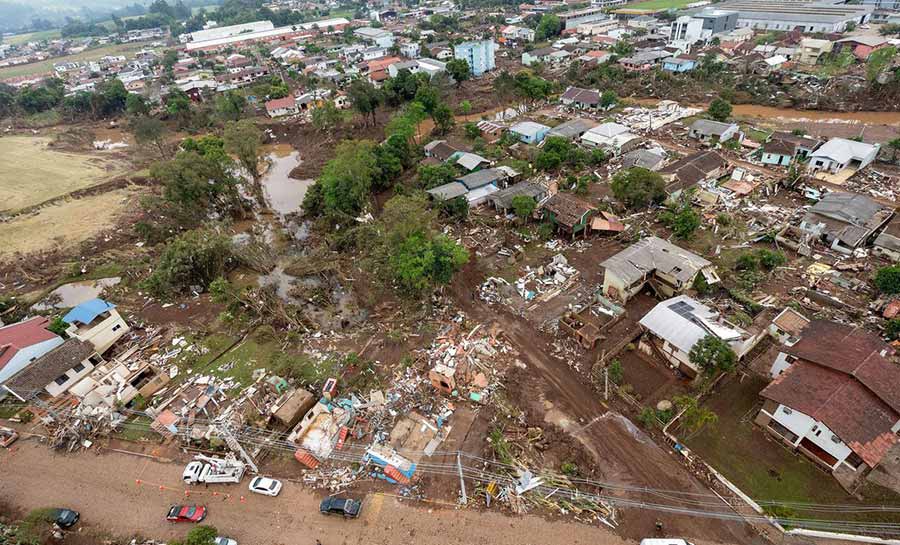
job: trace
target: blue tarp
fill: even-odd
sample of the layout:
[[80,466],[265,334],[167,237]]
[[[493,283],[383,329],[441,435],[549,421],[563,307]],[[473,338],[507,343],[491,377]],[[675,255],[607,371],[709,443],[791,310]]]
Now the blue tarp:
[[89,324],[99,315],[114,308],[115,305],[98,298],[85,302],[73,308],[63,317],[63,321],[69,324],[73,324],[77,322],[83,324]]

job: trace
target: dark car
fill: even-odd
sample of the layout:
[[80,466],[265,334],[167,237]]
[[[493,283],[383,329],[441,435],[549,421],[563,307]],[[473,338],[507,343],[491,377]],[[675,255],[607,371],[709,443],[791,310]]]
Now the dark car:
[[80,514],[76,511],[64,508],[58,508],[52,513],[53,521],[58,527],[65,529],[71,528],[73,526],[80,520]]
[[358,517],[361,509],[361,502],[357,500],[346,498],[340,498],[333,496],[329,496],[322,501],[320,505],[320,513],[328,515],[340,515],[349,518],[354,518]]
[[172,505],[169,510],[166,517],[169,522],[200,522],[207,516],[207,509],[205,506],[197,505]]

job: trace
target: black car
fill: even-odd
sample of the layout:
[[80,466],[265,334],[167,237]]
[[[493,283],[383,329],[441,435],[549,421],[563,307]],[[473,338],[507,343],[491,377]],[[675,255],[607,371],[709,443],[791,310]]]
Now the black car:
[[361,502],[357,500],[346,498],[340,498],[333,496],[329,496],[322,501],[320,505],[320,513],[328,515],[341,515],[347,518],[354,518],[358,517],[361,509]]
[[60,509],[55,509],[52,515],[54,523],[61,528],[66,529],[70,528],[78,522],[80,518],[80,514],[76,511],[64,508],[58,508]]

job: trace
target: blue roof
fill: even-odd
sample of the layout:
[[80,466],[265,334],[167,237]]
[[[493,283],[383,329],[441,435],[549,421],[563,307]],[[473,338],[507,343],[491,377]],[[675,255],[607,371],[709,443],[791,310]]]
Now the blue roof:
[[69,311],[63,318],[66,323],[71,324],[78,322],[84,324],[89,324],[99,315],[114,308],[115,305],[98,298],[80,304]]

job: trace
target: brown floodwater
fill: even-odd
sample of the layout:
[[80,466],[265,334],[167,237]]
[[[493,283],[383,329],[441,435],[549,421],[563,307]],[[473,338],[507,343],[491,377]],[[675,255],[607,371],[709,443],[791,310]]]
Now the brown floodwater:
[[313,184],[314,180],[298,180],[290,177],[290,172],[299,165],[301,161],[299,153],[290,148],[272,149],[267,159],[269,165],[261,180],[266,199],[269,203],[271,209],[282,216],[299,212],[307,189]]

